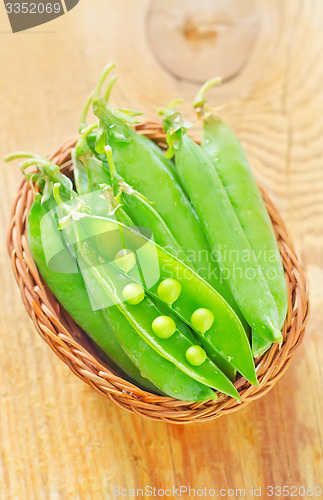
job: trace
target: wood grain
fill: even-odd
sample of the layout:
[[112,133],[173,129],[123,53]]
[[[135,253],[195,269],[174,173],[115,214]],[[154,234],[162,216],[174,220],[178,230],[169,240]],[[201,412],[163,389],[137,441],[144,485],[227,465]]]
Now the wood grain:
[[[194,488],[246,488],[246,498],[251,498],[251,486],[323,486],[322,373],[323,359],[321,327],[323,320],[323,114],[323,60],[323,5],[321,0],[259,0],[250,3],[255,34],[245,62],[227,82],[209,94],[215,105],[225,104],[221,113],[243,142],[257,177],[275,201],[289,227],[306,268],[311,288],[311,318],[305,341],[285,376],[268,395],[239,412],[211,423],[181,427],[152,422],[128,414],[101,398],[72,374],[52,353],[35,332],[25,313],[10,267],[5,245],[10,206],[21,178],[17,165],[1,165],[1,234],[0,373],[0,500],[97,500],[113,498],[113,487],[144,488],[147,484],[162,489],[186,484]],[[19,149],[48,153],[76,131],[81,106],[104,64],[112,58],[118,63],[119,82],[113,94],[114,104],[145,110],[146,118],[155,118],[157,107],[180,95],[188,99],[183,109],[188,118],[193,118],[190,103],[198,87],[184,69],[180,77],[162,65],[148,36],[151,1],[83,0],[75,9],[51,23],[23,33],[11,34],[2,3],[0,7],[1,115],[0,155]],[[208,66],[217,74],[218,42],[227,36],[222,23],[218,36],[207,35],[206,27],[193,24],[195,31],[185,43],[195,44],[196,58],[205,45],[215,53]],[[188,33],[186,13],[182,7],[175,16],[183,34]],[[234,9],[230,14],[230,29],[240,25]],[[163,38],[163,54],[177,49]],[[225,9],[225,2],[214,1],[214,9]],[[231,50],[245,50],[245,44],[237,44]]]

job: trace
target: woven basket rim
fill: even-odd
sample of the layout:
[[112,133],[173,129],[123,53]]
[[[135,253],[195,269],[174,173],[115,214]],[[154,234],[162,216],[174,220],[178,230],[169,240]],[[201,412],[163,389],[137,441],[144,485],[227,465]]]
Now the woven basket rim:
[[[18,284],[25,307],[38,332],[51,348],[74,373],[98,392],[124,409],[151,419],[175,423],[187,423],[207,421],[240,409],[268,392],[285,372],[303,339],[309,312],[308,287],[300,260],[293,246],[291,238],[277,209],[261,186],[260,189],[273,225],[282,257],[288,291],[288,311],[283,330],[283,342],[280,348],[276,343],[262,356],[256,360],[256,369],[260,386],[252,386],[242,377],[236,381],[235,386],[240,393],[241,403],[230,397],[221,394],[216,401],[200,402],[187,402],[168,397],[148,393],[124,379],[98,357],[91,349],[92,343],[86,344],[87,337],[58,302],[43,281],[31,256],[26,237],[26,221],[34,197],[31,184],[23,179],[13,206],[8,236],[8,249],[15,277]],[[48,157],[65,170],[71,168],[70,153],[78,138],[72,137]],[[165,148],[165,134],[158,122],[146,122],[136,126],[138,132],[145,135],[161,146]]]

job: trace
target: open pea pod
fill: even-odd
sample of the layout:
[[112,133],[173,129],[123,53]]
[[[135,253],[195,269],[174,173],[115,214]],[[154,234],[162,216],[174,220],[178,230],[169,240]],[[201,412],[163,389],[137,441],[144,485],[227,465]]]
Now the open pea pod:
[[105,309],[115,305],[122,313],[141,337],[162,356],[170,361],[184,373],[202,384],[239,399],[239,395],[235,388],[215,364],[206,356],[201,364],[197,366],[191,363],[187,354],[188,350],[194,345],[191,338],[176,328],[170,338],[161,338],[154,330],[152,326],[153,322],[162,315],[156,305],[146,296],[140,297],[140,302],[130,303],[125,300],[125,293],[126,287],[133,284],[133,280],[117,268],[114,260],[105,259],[97,248],[97,230],[96,219],[101,219],[105,224],[104,234],[110,241],[110,246],[122,249],[128,228],[124,227],[125,231],[122,237],[118,238],[119,224],[113,220],[84,215],[80,217],[78,216],[72,221],[79,253],[81,257],[81,269],[85,282],[88,283],[88,276],[95,277],[97,286],[89,290],[91,302],[94,309]]
[[[83,199],[87,205],[91,206],[93,214],[105,217],[109,213],[108,204],[114,213],[117,220],[123,224],[132,227],[136,225],[143,234],[150,230],[156,242],[170,253],[174,255],[190,267],[194,267],[185,254],[181,245],[177,242],[162,218],[154,208],[142,195],[127,184],[117,172],[113,158],[112,151],[107,145],[104,149],[108,162],[106,168],[98,167],[98,160],[93,155],[86,143],[89,132],[93,131],[93,125],[84,129],[72,155],[74,162],[74,175],[78,192],[83,194]],[[236,375],[236,369],[215,351],[207,352],[213,361],[230,380],[234,382]],[[115,200],[112,189],[102,188],[106,181],[113,184],[119,195],[119,201]],[[98,189],[99,184],[103,190],[100,196],[89,196],[85,193]],[[209,346],[200,339],[203,347],[209,351]],[[110,175],[106,170],[110,169]]]
[[[122,349],[133,363],[140,371],[141,375],[153,383],[161,391],[171,397],[187,401],[201,401],[216,400],[217,396],[212,389],[188,376],[184,373],[171,362],[163,357],[142,338],[132,326],[125,315],[114,305],[96,312],[102,313],[106,321],[107,325],[113,332]],[[86,277],[87,283],[87,290],[98,290],[97,278],[95,273],[88,273]],[[82,253],[78,251],[78,262],[82,268]]]
[[258,384],[252,354],[246,333],[238,317],[227,303],[211,286],[189,267],[156,244],[133,229],[125,226],[112,219],[92,216],[85,216],[82,220],[84,227],[95,240],[101,257],[112,263],[120,248],[116,238],[111,238],[113,227],[118,228],[122,236],[123,247],[136,256],[132,265],[126,270],[128,279],[141,284],[146,289],[148,293],[168,304],[176,314],[194,330],[204,345],[208,347],[208,355],[212,351],[222,357],[234,367],[253,384]]

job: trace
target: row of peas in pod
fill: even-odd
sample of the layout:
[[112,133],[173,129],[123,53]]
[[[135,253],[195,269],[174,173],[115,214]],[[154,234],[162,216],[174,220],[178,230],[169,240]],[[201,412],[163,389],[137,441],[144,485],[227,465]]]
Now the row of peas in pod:
[[[72,152],[73,178],[66,177],[57,166],[42,156],[23,152],[7,155],[6,160],[22,158],[22,170],[34,185],[35,197],[28,218],[27,234],[30,250],[41,275],[58,300],[72,317],[98,346],[102,355],[121,375],[147,391],[189,401],[216,400],[218,391],[240,400],[234,383],[237,376],[243,376],[252,384],[258,384],[254,359],[268,350],[273,343],[283,341],[281,332],[287,311],[287,293],[282,262],[269,216],[241,145],[233,133],[207,104],[206,91],[220,80],[214,79],[203,85],[195,99],[194,106],[203,124],[201,147],[186,133],[191,124],[184,121],[174,102],[160,110],[168,146],[167,152],[134,128],[141,113],[114,107],[108,102],[116,77],[108,79],[115,64],[110,63],[103,71],[82,112],[77,144]],[[87,124],[90,107],[96,119],[94,123]]]

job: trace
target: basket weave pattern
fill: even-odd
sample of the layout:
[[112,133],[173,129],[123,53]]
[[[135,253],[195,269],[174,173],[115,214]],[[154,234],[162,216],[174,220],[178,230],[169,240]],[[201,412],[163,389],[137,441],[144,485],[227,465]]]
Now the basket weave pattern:
[[[277,210],[264,190],[261,189],[277,238],[283,261],[288,291],[288,313],[283,329],[283,342],[281,348],[276,344],[263,356],[258,359],[256,370],[260,386],[252,386],[242,377],[237,380],[235,385],[241,396],[241,404],[229,396],[219,395],[217,401],[198,403],[185,402],[168,397],[162,397],[145,392],[122,378],[105,364],[89,345],[85,334],[66,313],[41,279],[28,247],[26,235],[26,225],[28,214],[34,198],[32,187],[28,181],[23,181],[13,207],[8,238],[8,247],[13,269],[25,307],[38,332],[52,349],[76,375],[105,397],[124,409],[155,420],[161,420],[173,423],[187,423],[207,421],[238,410],[269,391],[287,369],[296,350],[303,340],[309,309],[307,285],[301,265],[285,226]],[[70,153],[77,140],[71,139],[49,157],[66,172],[71,168]],[[158,123],[146,123],[137,126],[137,131],[151,138],[158,144],[165,148],[165,134]]]

